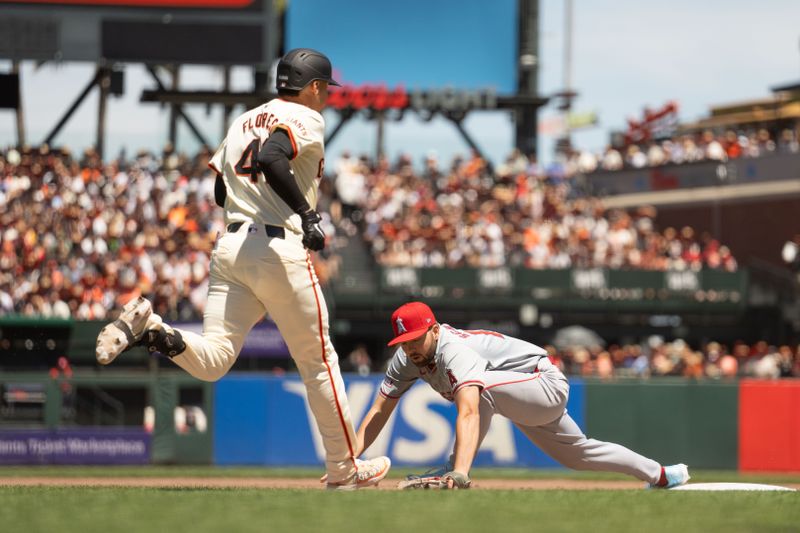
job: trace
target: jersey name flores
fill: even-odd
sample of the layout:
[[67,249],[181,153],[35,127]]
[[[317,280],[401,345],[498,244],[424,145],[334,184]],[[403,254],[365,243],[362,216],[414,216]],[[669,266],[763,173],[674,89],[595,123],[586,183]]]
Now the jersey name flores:
[[324,120],[321,114],[305,106],[277,98],[246,112],[237,118],[230,127],[226,138],[211,160],[210,166],[223,176],[227,191],[225,208],[226,224],[237,221],[250,221],[284,227],[296,233],[302,233],[299,216],[277,195],[267,182],[268,178],[259,171],[257,161],[259,151],[270,135],[278,129],[284,130],[292,141],[293,154],[290,165],[299,189],[312,209],[316,209],[318,193],[318,180],[322,178],[324,167]]

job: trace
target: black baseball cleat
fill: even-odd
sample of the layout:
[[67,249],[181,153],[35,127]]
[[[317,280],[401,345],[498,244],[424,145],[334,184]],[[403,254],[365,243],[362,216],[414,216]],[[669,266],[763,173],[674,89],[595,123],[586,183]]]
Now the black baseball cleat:
[[145,345],[149,353],[154,353],[159,352],[166,356],[171,358],[180,354],[186,349],[186,345],[182,338],[181,332],[168,328],[172,331],[167,331],[165,325],[160,328],[146,330],[140,343]]

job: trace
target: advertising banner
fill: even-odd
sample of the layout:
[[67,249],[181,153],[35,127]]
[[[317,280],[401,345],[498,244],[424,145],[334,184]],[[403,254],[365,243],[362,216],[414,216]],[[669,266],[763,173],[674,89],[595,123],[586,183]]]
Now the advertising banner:
[[0,430],[0,465],[41,464],[85,465],[92,464],[114,464],[125,465],[150,463],[150,435],[138,428],[76,428],[50,430],[46,429]]
[[[214,463],[222,465],[323,465],[324,449],[316,424],[307,404],[305,387],[299,377],[274,378],[232,374],[217,383],[215,392]],[[441,465],[447,460],[454,446],[456,407],[424,383],[419,383],[405,394],[378,438],[365,453],[365,457],[388,455],[396,465],[421,466]],[[523,466],[554,467],[559,465],[535,447],[507,418],[496,416],[475,460],[475,466]],[[358,377],[345,376],[349,405],[356,428],[374,400],[383,376]],[[571,383],[568,411],[579,426],[584,427],[584,386],[578,379]]]
[[[246,338],[239,357],[244,358],[287,358],[290,356],[288,348],[275,323],[268,319],[264,319],[253,327]],[[174,324],[175,327],[201,334],[203,326],[202,322],[191,322]]]

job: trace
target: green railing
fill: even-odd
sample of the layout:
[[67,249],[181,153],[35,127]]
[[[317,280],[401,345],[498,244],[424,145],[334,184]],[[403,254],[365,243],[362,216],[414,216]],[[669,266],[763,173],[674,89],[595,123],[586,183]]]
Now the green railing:
[[380,269],[377,297],[416,296],[427,299],[463,302],[463,305],[487,305],[487,297],[491,297],[493,303],[515,305],[523,301],[547,306],[553,309],[592,310],[600,311],[611,310],[677,312],[708,311],[730,312],[741,310],[745,307],[748,285],[748,273],[745,269],[732,273],[713,270],[691,271],[652,271],[593,269],[540,270],[506,267],[490,269],[463,268],[459,269],[389,267]]
[[[207,464],[211,462],[213,439],[213,384],[199,381],[180,371],[131,372],[98,370],[77,372],[70,378],[52,378],[44,372],[15,372],[3,371],[0,375],[0,389],[12,395],[16,385],[23,385],[29,388],[35,387],[42,392],[41,416],[17,421],[0,412],[0,428],[39,428],[52,429],[85,425],[109,427],[143,427],[145,406],[152,407],[154,415],[152,450],[152,461],[156,463],[176,463]],[[181,404],[181,391],[187,389],[197,393],[192,395],[207,419],[205,432],[193,431],[179,434],[175,424],[175,411]],[[114,391],[120,389],[142,391],[144,401],[135,405],[127,405],[115,397]],[[69,410],[80,410],[77,415]],[[7,398],[4,403],[7,407],[10,403]]]

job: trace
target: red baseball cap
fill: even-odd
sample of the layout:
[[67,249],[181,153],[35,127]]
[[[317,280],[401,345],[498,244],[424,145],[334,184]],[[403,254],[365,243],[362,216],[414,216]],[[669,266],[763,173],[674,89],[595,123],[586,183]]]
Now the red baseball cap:
[[388,347],[404,342],[416,339],[425,333],[432,326],[437,322],[435,317],[429,306],[421,302],[410,302],[399,307],[392,315],[392,325],[395,337],[388,343]]

